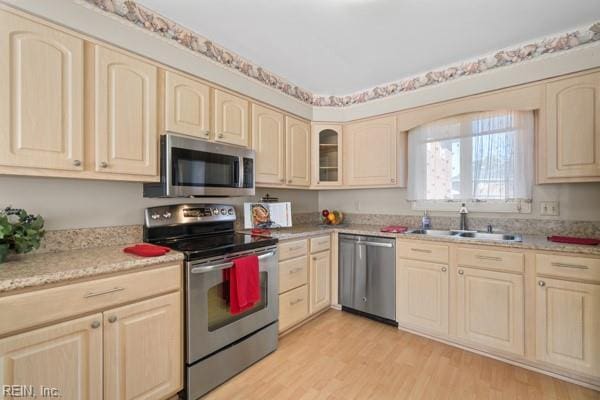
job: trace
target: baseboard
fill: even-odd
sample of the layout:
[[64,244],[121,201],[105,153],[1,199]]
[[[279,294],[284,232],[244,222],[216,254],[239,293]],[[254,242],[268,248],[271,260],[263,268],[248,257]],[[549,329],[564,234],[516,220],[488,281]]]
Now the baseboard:
[[567,376],[538,367],[493,354],[466,346],[456,342],[425,333],[409,328],[402,326],[398,326],[398,329],[406,332],[420,336],[461,349],[467,351],[490,358],[545,375],[567,382],[597,391],[600,391],[600,385],[595,384]]

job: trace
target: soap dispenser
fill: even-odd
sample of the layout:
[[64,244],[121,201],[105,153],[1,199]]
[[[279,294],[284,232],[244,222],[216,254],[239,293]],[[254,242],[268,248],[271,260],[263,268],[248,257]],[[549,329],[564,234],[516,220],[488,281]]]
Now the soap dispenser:
[[431,229],[431,220],[428,213],[428,210],[425,210],[424,214],[422,218],[422,229],[426,230],[427,229]]
[[462,231],[468,230],[467,219],[468,209],[467,211],[466,204],[462,202],[462,205],[459,211],[460,217],[460,230],[464,230]]

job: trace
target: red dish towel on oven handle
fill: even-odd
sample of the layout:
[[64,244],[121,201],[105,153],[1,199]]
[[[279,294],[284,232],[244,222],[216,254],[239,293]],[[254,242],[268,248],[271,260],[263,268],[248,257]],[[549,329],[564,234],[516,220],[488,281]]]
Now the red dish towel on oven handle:
[[230,313],[233,315],[241,313],[253,307],[260,299],[259,262],[257,255],[251,255],[249,256],[241,257],[233,260],[234,265],[230,268],[228,276],[229,280]]

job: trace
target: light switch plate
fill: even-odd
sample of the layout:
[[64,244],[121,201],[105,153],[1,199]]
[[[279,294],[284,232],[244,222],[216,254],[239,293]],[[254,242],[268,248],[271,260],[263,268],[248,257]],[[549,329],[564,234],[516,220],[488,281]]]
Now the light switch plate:
[[544,201],[540,203],[540,215],[545,216],[559,216],[559,202],[557,201]]

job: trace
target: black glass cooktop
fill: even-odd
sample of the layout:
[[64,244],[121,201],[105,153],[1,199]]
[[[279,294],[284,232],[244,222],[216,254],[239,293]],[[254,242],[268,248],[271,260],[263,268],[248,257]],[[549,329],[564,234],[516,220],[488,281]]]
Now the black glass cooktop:
[[260,248],[277,244],[277,239],[261,236],[254,236],[242,233],[229,232],[224,233],[196,236],[198,237],[171,239],[162,241],[158,240],[152,242],[156,244],[165,246],[184,253],[186,260],[193,260]]

